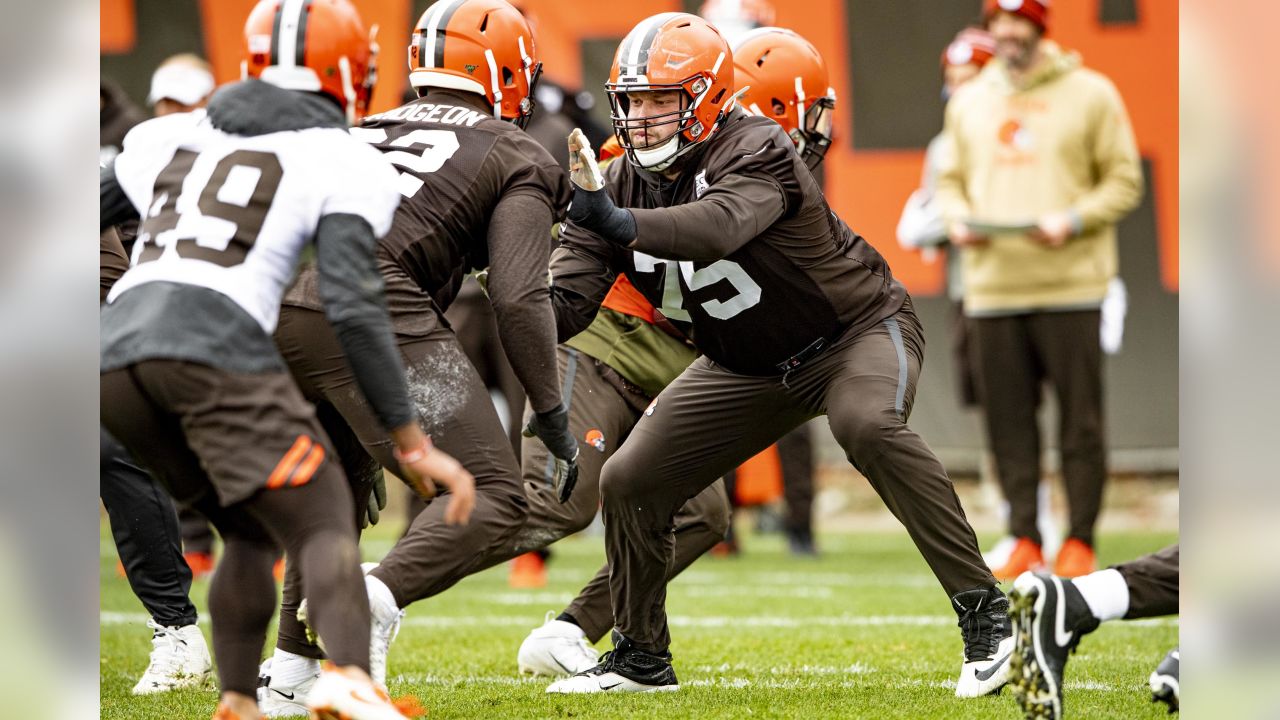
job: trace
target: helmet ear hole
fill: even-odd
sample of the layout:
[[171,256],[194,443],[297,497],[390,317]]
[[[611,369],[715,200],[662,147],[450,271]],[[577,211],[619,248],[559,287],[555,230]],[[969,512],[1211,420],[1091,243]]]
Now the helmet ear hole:
[[486,32],[488,20],[489,20],[489,13],[486,13],[482,19],[481,23],[479,27],[479,32],[483,34]]
[[782,117],[786,115],[786,104],[777,98],[771,99],[772,110],[775,116]]
[[721,88],[719,92],[715,96],[712,100],[713,105],[720,103],[724,96],[726,92],[726,88]]
[[510,68],[504,66],[502,69],[502,82],[503,86],[510,86],[514,84],[515,77]]

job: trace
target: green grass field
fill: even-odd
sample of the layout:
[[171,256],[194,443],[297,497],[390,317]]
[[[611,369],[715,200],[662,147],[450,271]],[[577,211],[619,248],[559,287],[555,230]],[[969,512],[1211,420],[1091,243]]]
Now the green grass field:
[[[415,693],[433,718],[534,718],[642,716],[646,718],[1019,718],[1011,693],[963,702],[953,696],[962,645],[948,601],[903,532],[826,534],[820,537],[821,558],[809,560],[792,559],[779,536],[745,536],[745,555],[735,559],[703,558],[670,587],[669,600],[675,667],[683,687],[678,693],[657,695],[547,696],[544,680],[519,677],[514,656],[521,640],[549,609],[559,610],[600,565],[604,553],[600,538],[575,537],[556,546],[547,589],[520,592],[507,587],[505,566],[471,577],[446,594],[412,606],[390,656],[391,694]],[[1109,623],[1085,640],[1067,668],[1067,715],[1079,718],[1163,718],[1164,706],[1150,704],[1146,676],[1179,638],[1175,619],[1137,623]],[[150,644],[142,607],[116,572],[114,547],[104,529],[101,566],[101,717],[115,719],[208,720],[217,702],[212,689],[134,699],[128,692],[146,665]],[[1106,534],[1099,540],[1103,563],[1119,562],[1173,543],[1173,533]],[[364,544],[365,556],[373,560],[390,548],[391,530],[375,528]],[[193,591],[202,611],[208,583],[199,581]]]

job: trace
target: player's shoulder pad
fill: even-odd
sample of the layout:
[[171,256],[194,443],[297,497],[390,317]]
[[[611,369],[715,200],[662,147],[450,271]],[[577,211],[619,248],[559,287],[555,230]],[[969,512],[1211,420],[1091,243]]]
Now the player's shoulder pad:
[[146,120],[130,129],[123,139],[122,151],[144,151],[150,148],[158,148],[177,143],[189,136],[190,132],[206,119],[206,113],[202,108],[188,113],[175,113]]
[[514,149],[519,156],[527,159],[529,163],[540,166],[560,166],[548,150],[525,132],[510,122],[494,120],[497,124],[504,127],[494,129],[498,137],[498,143]]

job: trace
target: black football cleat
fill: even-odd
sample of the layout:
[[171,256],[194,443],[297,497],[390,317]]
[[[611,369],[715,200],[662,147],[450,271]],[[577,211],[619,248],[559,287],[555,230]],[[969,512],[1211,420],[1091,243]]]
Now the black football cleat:
[[1170,714],[1179,710],[1179,696],[1180,692],[1179,681],[1180,653],[1179,648],[1174,648],[1166,656],[1151,675],[1149,679],[1153,702],[1163,702],[1168,706]]
[[1042,572],[1025,572],[1016,579],[1011,594],[1015,650],[1011,661],[1013,693],[1028,720],[1059,720],[1062,716],[1062,688],[1065,664],[1083,636],[1099,626],[1083,596],[1071,581]]
[[670,653],[655,654],[640,649],[614,629],[613,636],[614,650],[604,653],[598,666],[557,681],[548,687],[546,692],[567,694],[613,692],[658,692],[679,690],[679,686],[671,661]]

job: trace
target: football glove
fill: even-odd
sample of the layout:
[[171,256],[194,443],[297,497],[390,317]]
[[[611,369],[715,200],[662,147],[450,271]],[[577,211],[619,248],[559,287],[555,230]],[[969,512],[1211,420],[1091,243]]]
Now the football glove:
[[386,508],[387,500],[387,493],[384,473],[379,471],[374,480],[366,510],[366,516],[362,519],[361,528],[363,529],[378,523],[380,519],[380,511]]
[[525,437],[538,436],[556,460],[551,484],[561,504],[567,502],[576,484],[578,476],[577,461],[579,450],[576,440],[570,431],[568,410],[561,404],[552,410],[534,414],[523,431]]
[[583,228],[599,235],[610,242],[626,245],[636,238],[636,226],[634,218],[630,211],[616,206],[604,188],[604,180],[589,142],[580,130],[575,128],[568,138],[571,171],[570,175],[574,188],[574,193],[567,215],[570,221]]

